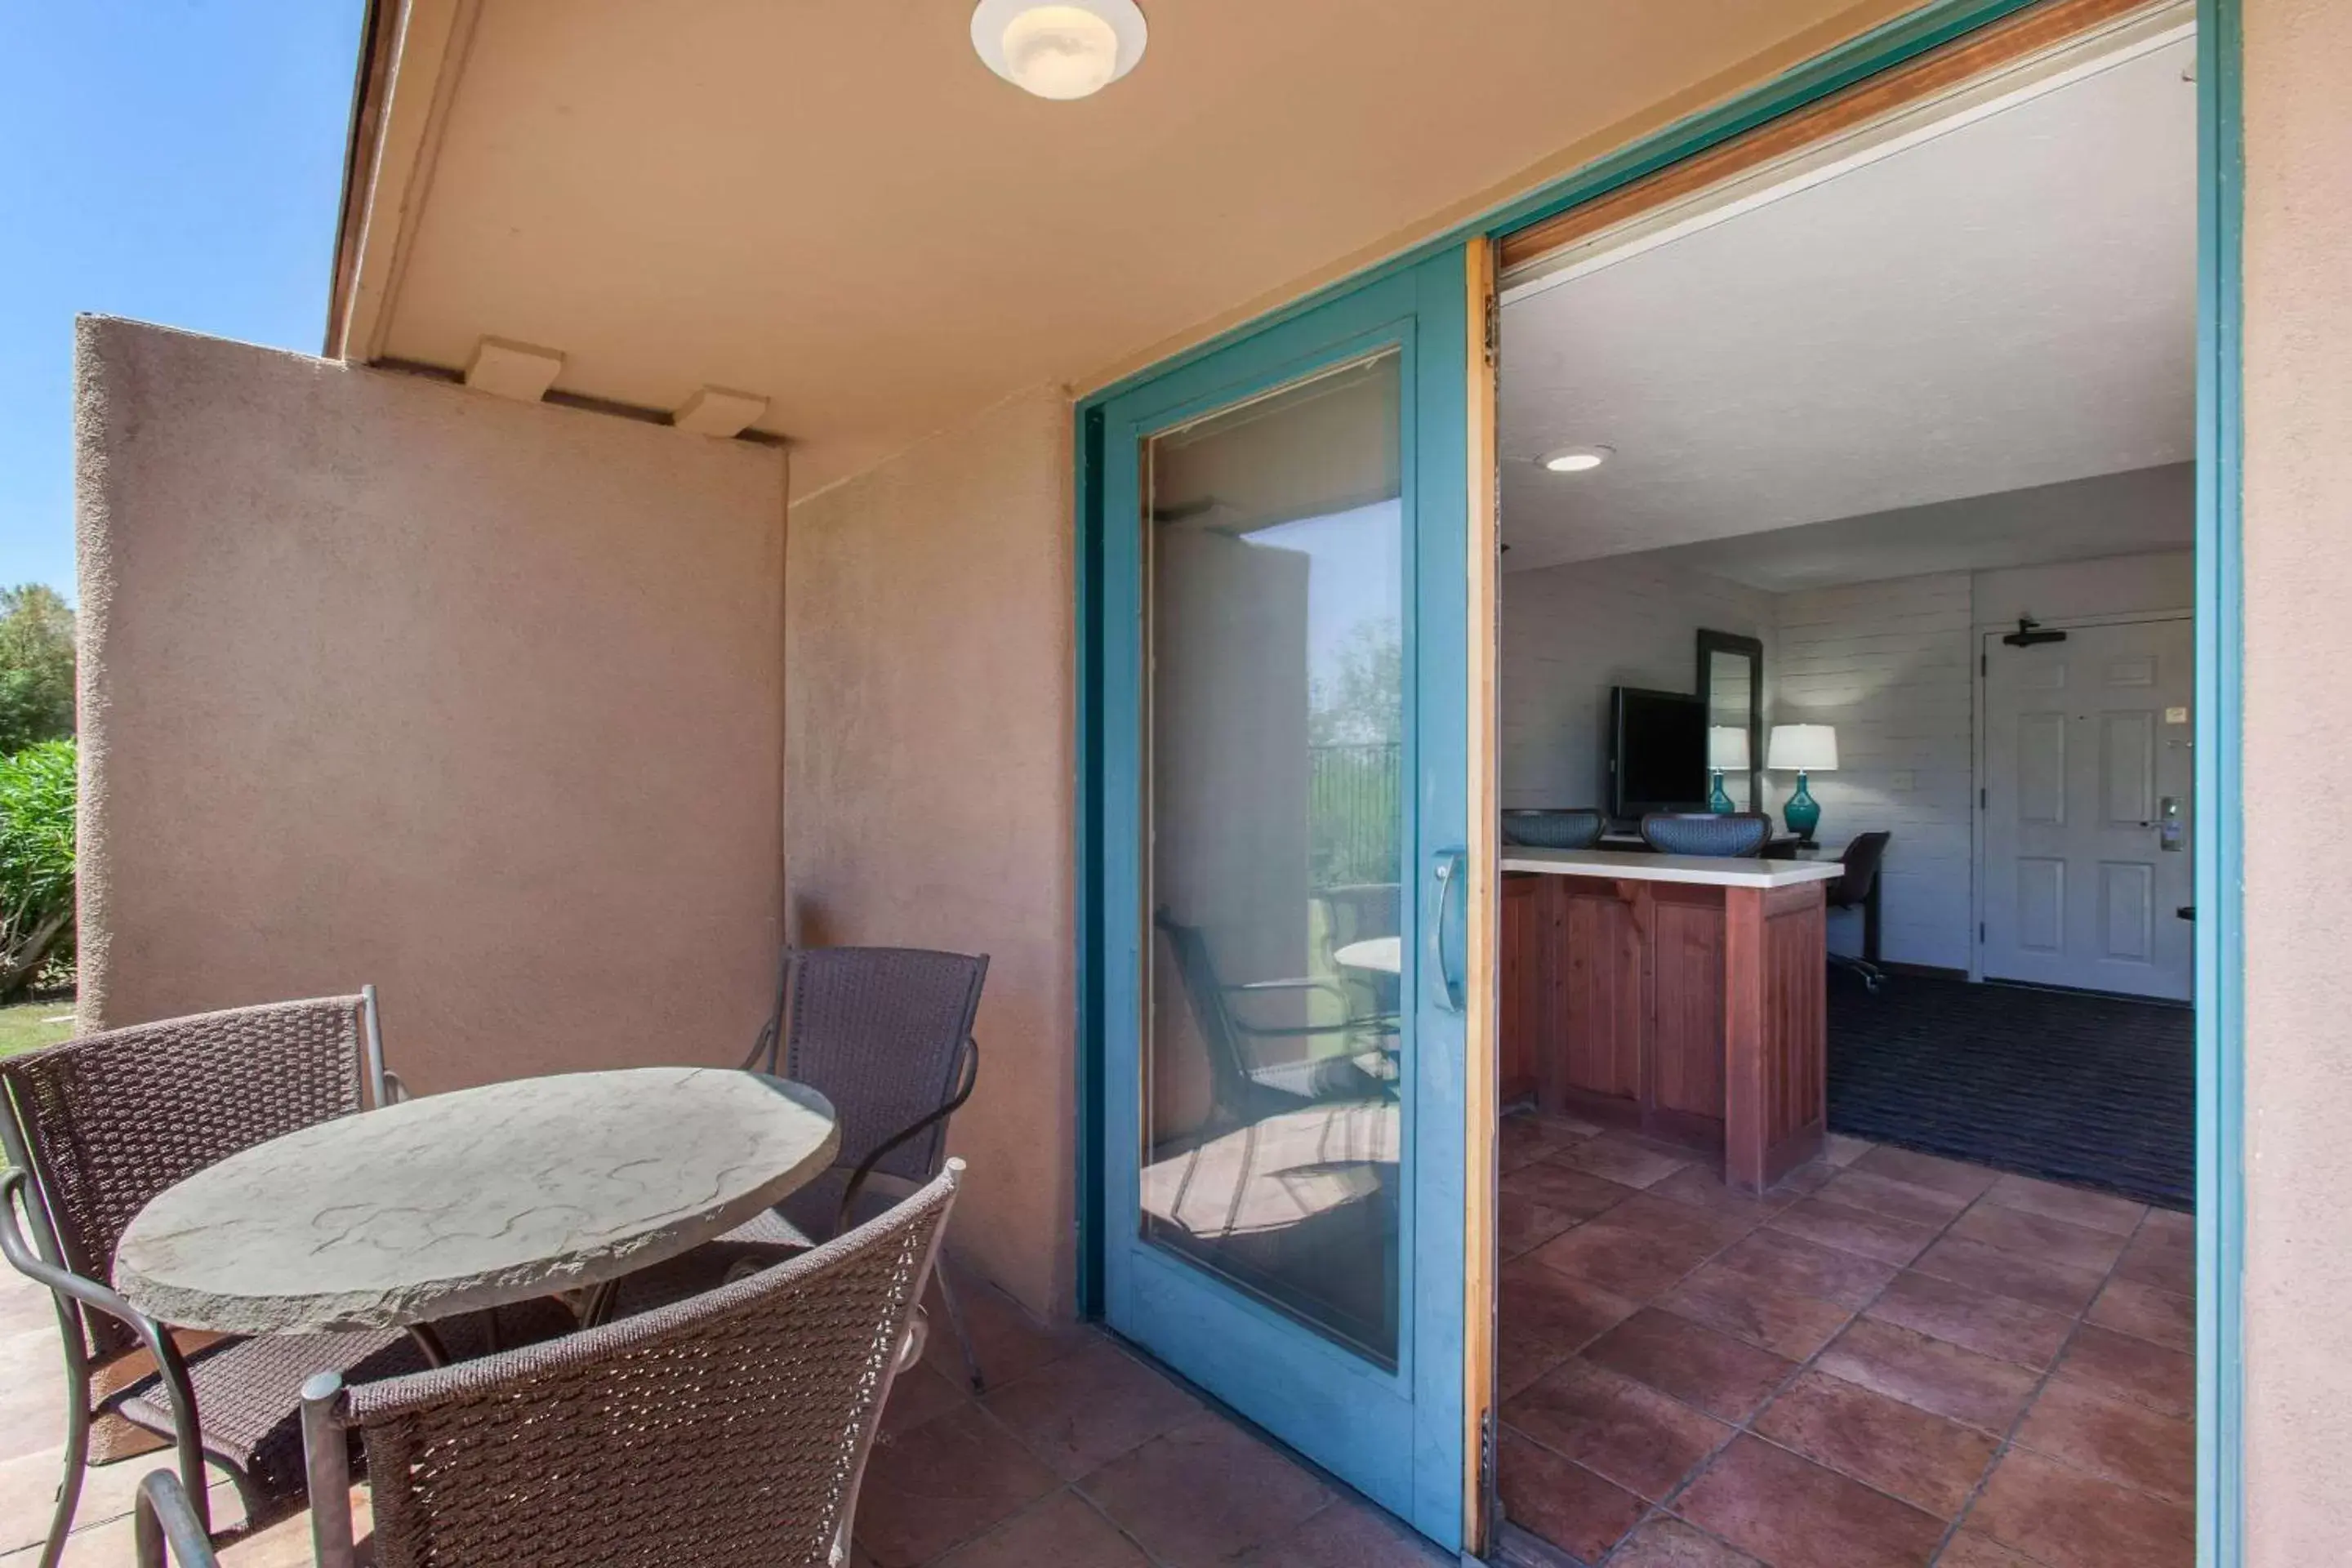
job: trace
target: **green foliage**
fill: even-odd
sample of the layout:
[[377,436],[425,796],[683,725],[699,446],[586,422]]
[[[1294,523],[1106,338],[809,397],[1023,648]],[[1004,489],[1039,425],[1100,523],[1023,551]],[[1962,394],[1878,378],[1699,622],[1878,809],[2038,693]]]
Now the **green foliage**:
[[1381,617],[1360,621],[1338,648],[1331,668],[1312,680],[1308,731],[1310,761],[1308,805],[1310,873],[1318,887],[1391,882],[1398,879],[1398,838],[1402,818],[1402,725],[1403,686],[1401,627],[1394,619]]
[[1310,696],[1309,741],[1314,745],[1394,743],[1402,740],[1402,672],[1401,628],[1395,620],[1381,618],[1359,622],[1337,651],[1335,669],[1314,676]]
[[12,754],[33,743],[71,736],[75,730],[75,616],[57,591],[40,584],[0,590],[0,753]]
[[25,990],[45,968],[62,963],[71,955],[75,909],[77,748],[72,740],[51,740],[24,748],[0,763],[0,999]]

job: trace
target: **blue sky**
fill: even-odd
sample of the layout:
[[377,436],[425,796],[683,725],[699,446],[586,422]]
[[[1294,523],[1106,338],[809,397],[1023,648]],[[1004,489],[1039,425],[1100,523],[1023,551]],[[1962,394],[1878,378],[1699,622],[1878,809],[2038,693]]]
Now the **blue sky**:
[[74,596],[70,408],[72,317],[85,311],[131,316],[239,340],[318,353],[321,339],[361,9],[360,0],[0,0],[0,584],[44,581]]

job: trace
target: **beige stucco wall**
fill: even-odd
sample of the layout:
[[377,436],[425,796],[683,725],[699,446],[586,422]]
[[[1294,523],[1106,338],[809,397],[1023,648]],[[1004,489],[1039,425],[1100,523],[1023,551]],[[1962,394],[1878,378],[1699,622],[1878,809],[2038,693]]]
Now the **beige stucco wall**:
[[2352,912],[2344,846],[2312,839],[2313,800],[2352,776],[2352,708],[2334,677],[2352,658],[2352,6],[2342,0],[2246,0],[2244,24],[2244,777],[2247,1104],[2245,1334],[2247,1518],[2252,1565],[2295,1568],[2352,1561],[2352,1491],[2343,1463],[2352,1446]]
[[1042,388],[1013,398],[792,510],[788,610],[788,849],[793,923],[801,942],[932,946],[992,955],[977,1031],[982,1064],[975,1096],[952,1123],[951,1145],[972,1167],[950,1244],[1038,1312],[1066,1317],[1074,1310],[1075,1067],[1072,813],[1074,637],[1070,407],[1061,392]]
[[116,321],[80,323],[78,408],[83,736],[82,1006],[87,1027],[237,1004],[380,985],[393,1063],[423,1089],[584,1067],[740,1058],[767,1010],[781,916],[782,631],[785,464],[781,451]]

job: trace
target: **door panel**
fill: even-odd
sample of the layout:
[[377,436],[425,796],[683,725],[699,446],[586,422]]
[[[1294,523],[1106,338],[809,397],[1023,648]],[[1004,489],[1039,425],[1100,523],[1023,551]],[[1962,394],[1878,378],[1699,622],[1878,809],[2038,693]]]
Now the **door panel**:
[[2018,725],[2017,817],[2023,824],[2056,826],[2063,824],[2065,808],[2065,718],[2062,712],[2040,711],[2021,714]]
[[1989,976],[2188,1000],[2191,991],[2192,931],[2178,912],[2192,900],[2192,869],[2187,836],[2193,763],[2189,747],[2193,666],[2192,626],[2187,618],[2174,618],[2069,629],[2064,641],[2016,647],[1986,637],[1983,971]]
[[2118,828],[2140,826],[2155,816],[2156,714],[2147,710],[2102,714],[2101,767],[2105,827]]
[[2153,957],[2154,868],[2146,862],[2121,863],[2110,861],[2102,863],[2102,903],[2105,913],[2105,957],[2145,963]]
[[1135,911],[1128,941],[1110,942],[1107,975],[1104,1305],[1109,1325],[1448,1548],[1460,1542],[1464,1494],[1464,1178],[1461,860],[1467,838],[1465,258],[1458,251],[1341,296],[1116,396],[1104,405],[1105,574],[1107,728],[1105,908]]

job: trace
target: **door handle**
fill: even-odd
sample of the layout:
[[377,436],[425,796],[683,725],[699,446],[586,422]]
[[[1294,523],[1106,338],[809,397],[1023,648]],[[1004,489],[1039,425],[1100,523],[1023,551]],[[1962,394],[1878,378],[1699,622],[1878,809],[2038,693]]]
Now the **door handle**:
[[1430,950],[1433,972],[1438,978],[1440,1004],[1448,1011],[1459,1016],[1465,1012],[1464,981],[1459,968],[1448,963],[1445,935],[1449,913],[1460,908],[1464,891],[1466,850],[1456,848],[1438,852],[1433,862],[1435,894],[1433,917],[1430,923]]

